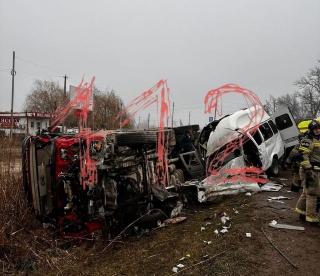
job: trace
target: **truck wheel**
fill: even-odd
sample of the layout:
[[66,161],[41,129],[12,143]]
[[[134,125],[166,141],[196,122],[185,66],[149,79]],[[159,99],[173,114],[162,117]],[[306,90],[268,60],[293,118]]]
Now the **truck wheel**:
[[157,141],[157,132],[153,132],[149,131],[151,132],[133,132],[117,133],[116,136],[116,142],[118,146],[135,146],[147,144],[155,144]]

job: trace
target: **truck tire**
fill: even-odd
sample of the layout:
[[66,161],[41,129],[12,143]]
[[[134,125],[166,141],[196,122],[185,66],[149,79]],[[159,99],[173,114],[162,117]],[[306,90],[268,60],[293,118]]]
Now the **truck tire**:
[[116,142],[118,146],[140,146],[146,144],[156,144],[157,142],[157,132],[153,131],[155,132],[149,131],[151,132],[133,132],[117,133],[116,136]]
[[131,132],[117,133],[116,136],[116,144],[119,146],[140,146],[146,144],[156,144],[158,140],[158,136],[160,132],[164,132],[164,139],[171,142],[175,144],[174,133],[172,129],[166,130],[167,129],[163,130],[150,131],[136,132]]

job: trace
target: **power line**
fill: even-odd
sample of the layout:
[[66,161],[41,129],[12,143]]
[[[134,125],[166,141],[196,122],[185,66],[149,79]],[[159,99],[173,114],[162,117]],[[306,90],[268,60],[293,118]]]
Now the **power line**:
[[[45,66],[40,65],[33,62],[28,61],[24,59],[17,57],[15,58],[20,60],[34,65],[45,69],[56,73],[57,73],[62,75],[56,76],[52,76],[44,74],[38,74],[28,73],[22,73],[21,71],[22,74],[38,76],[42,76],[55,77],[62,78],[65,74],[62,73],[55,70],[49,68]],[[69,76],[68,77],[70,82],[77,83],[77,84],[81,82],[81,80],[75,80],[78,78],[73,78]],[[11,70],[10,68],[9,70]]]
[[23,61],[34,65],[48,70],[51,71],[55,72],[59,74],[63,74],[62,75],[64,74],[55,70],[53,70],[44,66],[40,65],[37,64],[23,59],[21,58],[16,57],[16,59],[22,60]]
[[22,75],[28,75],[39,76],[43,76],[54,77],[61,78],[64,77],[60,75],[58,76],[50,75],[38,73],[29,72],[17,71],[16,72]]

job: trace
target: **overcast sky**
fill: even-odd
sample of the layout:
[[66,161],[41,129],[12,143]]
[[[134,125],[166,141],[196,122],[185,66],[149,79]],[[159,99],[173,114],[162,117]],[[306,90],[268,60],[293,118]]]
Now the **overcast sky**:
[[[208,91],[229,83],[233,83],[255,92],[263,103],[272,95],[278,96],[294,92],[293,82],[303,76],[309,70],[319,65],[320,53],[320,0],[314,0],[187,0],[102,0],[98,1],[70,0],[0,0],[0,111],[10,111],[12,79],[10,72],[12,68],[13,50],[16,54],[16,68],[14,106],[14,111],[22,111],[26,95],[29,93],[35,79],[59,81],[62,87],[64,73],[68,76],[67,85],[78,85],[83,77],[85,81],[90,82],[92,77],[96,77],[95,85],[102,90],[113,88],[126,104],[162,79],[166,79],[171,92],[171,105],[174,101],[174,120],[178,125],[181,119],[183,124],[206,124],[210,115],[204,113],[204,98]],[[223,113],[229,113],[245,106],[244,101],[238,94],[222,98]],[[140,120],[146,120],[149,113],[151,122],[157,121],[156,107],[151,107],[140,114]]]

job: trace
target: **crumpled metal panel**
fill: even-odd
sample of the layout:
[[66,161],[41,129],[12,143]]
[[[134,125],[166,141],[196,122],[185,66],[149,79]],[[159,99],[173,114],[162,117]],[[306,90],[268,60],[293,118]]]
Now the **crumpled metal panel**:
[[211,175],[197,184],[198,191],[198,202],[212,202],[216,201],[225,195],[233,195],[238,194],[244,192],[256,192],[261,191],[260,187],[257,182],[244,182],[243,179],[240,179],[240,174],[238,180],[229,181],[225,179],[230,175],[227,170],[233,168],[238,168],[240,169],[246,167],[245,162],[243,156],[235,158],[222,167],[220,171],[225,172],[217,175]]

